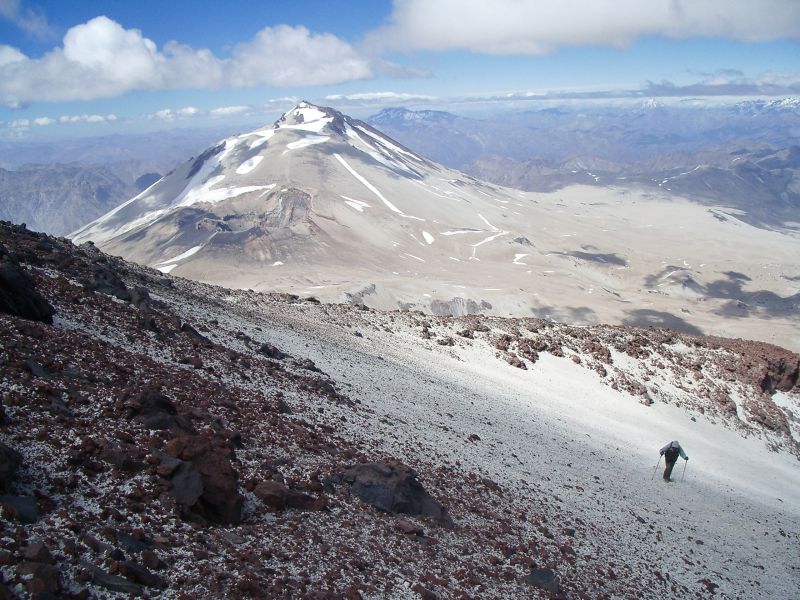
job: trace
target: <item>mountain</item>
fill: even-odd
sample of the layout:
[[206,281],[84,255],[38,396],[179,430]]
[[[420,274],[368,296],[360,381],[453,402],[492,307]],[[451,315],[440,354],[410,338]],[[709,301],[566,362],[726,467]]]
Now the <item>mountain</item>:
[[761,230],[737,220],[734,211],[698,205],[670,194],[622,186],[611,188],[575,186],[550,194],[532,194],[488,184],[429,161],[366,124],[331,109],[302,103],[269,127],[225,139],[183,164],[144,192],[71,235],[77,243],[92,241],[105,251],[168,273],[230,287],[312,294],[325,301],[347,301],[384,309],[415,309],[437,314],[489,313],[503,315],[532,315],[579,324],[612,323],[668,326],[690,332],[732,335],[774,342],[792,348],[800,347],[797,324],[800,295],[795,284],[800,240],[790,232]]
[[0,218],[26,224],[32,229],[49,232],[58,235],[64,235],[83,225],[89,220],[100,216],[142,190],[134,180],[130,180],[110,166],[85,166],[74,164],[56,164],[52,165],[28,165],[12,171],[0,169]]
[[578,157],[559,163],[542,160],[516,160],[494,156],[481,158],[470,165],[469,171],[476,176],[503,185],[531,191],[554,191],[573,184],[608,186],[624,185],[664,192],[710,207],[720,206],[735,213],[737,218],[756,227],[778,229],[800,229],[800,170],[798,166],[799,146],[778,149],[766,147],[711,150],[692,154],[674,153],[634,164],[621,165],[591,157]]
[[[320,304],[309,298],[226,289],[168,275],[56,238],[0,222],[0,534],[3,538],[0,595],[78,598],[124,596],[228,598],[624,598],[792,598],[797,588],[800,499],[799,355],[764,343],[692,336],[662,329],[630,327],[572,327],[536,318],[432,317],[413,312],[381,312],[345,304]],[[691,460],[677,465],[671,484],[661,480],[660,446],[677,437]]]
[[[648,99],[635,104],[589,103],[563,103],[555,107],[507,111],[475,118],[449,114],[445,117],[434,111],[408,111],[404,109],[386,109],[366,119],[387,134],[435,161],[474,174],[471,163],[495,157],[516,161],[542,160],[555,167],[580,156],[616,164],[620,171],[627,171],[638,163],[677,153],[691,154],[708,150],[730,150],[741,147],[753,148],[757,145],[782,148],[797,144],[797,132],[800,125],[800,100],[792,98],[716,105],[698,104],[690,100],[669,104]],[[571,171],[567,170],[562,173],[566,178]]]

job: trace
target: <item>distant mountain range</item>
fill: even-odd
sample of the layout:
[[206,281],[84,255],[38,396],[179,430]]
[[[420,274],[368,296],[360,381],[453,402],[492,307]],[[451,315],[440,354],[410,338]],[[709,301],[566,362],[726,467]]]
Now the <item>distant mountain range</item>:
[[771,101],[749,101],[718,107],[666,106],[652,100],[633,107],[556,108],[523,112],[496,118],[470,119],[439,111],[413,111],[395,108],[385,109],[367,120],[427,157],[490,182],[531,191],[552,191],[574,184],[597,185],[631,185],[671,192],[708,205],[721,205],[735,210],[744,221],[762,227],[796,227],[800,219],[800,176],[797,159],[800,147],[800,100],[791,98]]
[[26,223],[33,230],[47,231],[57,235],[64,235],[85,223],[87,219],[100,215],[123,202],[160,178],[158,173],[143,173],[134,179],[126,177],[111,165],[84,166],[76,164],[33,165],[12,171],[0,169],[0,219]]
[[[741,208],[709,207],[680,198],[667,183],[642,190],[642,183],[617,179],[613,187],[595,185],[600,176],[592,174],[592,186],[568,186],[550,194],[526,193],[481,181],[429,160],[366,123],[331,109],[303,102],[272,125],[221,140],[184,163],[142,193],[71,235],[75,242],[93,241],[103,250],[168,273],[230,287],[309,294],[326,301],[346,301],[383,309],[418,309],[435,314],[488,313],[502,315],[529,315],[582,324],[599,322],[667,326],[695,333],[716,333],[772,341],[791,348],[800,346],[797,323],[800,294],[796,286],[800,238],[784,227],[769,231],[756,229],[741,219]],[[753,181],[779,172],[796,159],[794,151],[761,155]],[[673,174],[678,185],[687,185],[704,171]],[[722,190],[727,176],[721,168],[718,185]],[[439,113],[422,117],[449,121]],[[572,164],[578,175],[579,159]]]
[[134,196],[177,165],[185,158],[219,137],[219,131],[199,130],[174,130],[155,134],[121,135],[61,140],[56,142],[0,141],[0,219],[26,223],[31,229],[59,235],[65,235]]

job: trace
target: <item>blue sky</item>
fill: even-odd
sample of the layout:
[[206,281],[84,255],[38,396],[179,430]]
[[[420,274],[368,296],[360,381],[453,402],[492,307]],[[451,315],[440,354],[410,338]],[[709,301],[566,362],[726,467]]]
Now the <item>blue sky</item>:
[[31,137],[156,129],[166,127],[268,121],[300,98],[335,105],[361,116],[385,106],[468,107],[467,97],[501,108],[507,96],[537,98],[616,96],[621,98],[703,96],[710,98],[800,95],[800,0],[390,0],[223,2],[138,0],[134,2],[0,0],[0,137]]

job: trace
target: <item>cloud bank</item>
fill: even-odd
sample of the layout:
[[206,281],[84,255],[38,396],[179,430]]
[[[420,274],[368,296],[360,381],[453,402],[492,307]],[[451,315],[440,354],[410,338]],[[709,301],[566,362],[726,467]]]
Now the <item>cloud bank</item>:
[[251,40],[234,46],[230,58],[220,59],[207,49],[198,49],[171,41],[161,49],[137,29],[127,29],[107,17],[101,16],[70,29],[64,37],[63,44],[40,58],[30,58],[15,48],[0,44],[0,103],[15,107],[38,101],[73,101],[115,97],[133,91],[149,90],[243,88],[262,85],[283,86],[325,85],[372,77],[372,69],[369,61],[347,43],[330,34],[316,34],[301,26],[293,27],[282,25],[264,28]]
[[561,47],[588,45],[622,47],[642,36],[663,36],[679,39],[694,37],[719,37],[746,42],[759,42],[800,37],[800,2],[793,0],[496,0],[489,2],[478,0],[396,0],[389,24],[369,35],[367,42],[373,49],[428,50],[436,51],[461,50],[492,54],[545,54]]

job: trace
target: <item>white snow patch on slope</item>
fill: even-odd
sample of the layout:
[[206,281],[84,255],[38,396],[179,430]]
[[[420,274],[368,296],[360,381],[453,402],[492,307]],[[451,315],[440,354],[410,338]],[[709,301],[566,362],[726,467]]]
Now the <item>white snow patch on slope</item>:
[[290,124],[280,123],[278,128],[287,129],[303,130],[317,133],[333,120],[333,117],[328,116],[323,112],[314,107],[309,106],[301,103],[292,113],[298,117],[302,117],[302,123]]
[[425,240],[429,245],[434,243],[435,239],[433,235],[426,231],[423,231],[422,234]]
[[198,245],[174,257],[164,261],[160,262],[155,265],[157,267],[160,265],[166,265],[172,263],[176,263],[195,254],[204,247],[202,245]]
[[246,186],[238,187],[232,186],[210,189],[209,184],[203,184],[201,187],[187,191],[181,198],[177,206],[182,207],[190,206],[199,203],[209,203],[214,204],[230,198],[257,191],[269,190],[275,187],[275,184],[271,184],[262,186]]
[[175,268],[179,265],[176,264],[171,264],[163,266],[157,267],[156,268],[157,270],[163,273],[168,274]]
[[526,253],[522,253],[520,254],[515,254],[513,261],[513,264],[518,265],[523,265],[527,266],[526,263],[520,262],[520,260],[526,256],[530,255]]
[[363,208],[370,208],[370,205],[365,202],[358,200],[352,198],[347,196],[342,195],[341,197],[345,200],[345,203],[353,208],[359,212],[363,212]]
[[236,173],[240,175],[244,175],[249,173],[257,167],[264,157],[260,155],[249,158],[245,161],[236,169]]
[[287,148],[291,150],[297,149],[309,146],[326,142],[330,139],[330,136],[307,136],[301,139],[287,144]]
[[456,230],[442,232],[441,235],[450,236],[454,235],[467,234],[481,233],[481,231],[476,229],[460,229]]
[[252,141],[249,146],[251,150],[256,148],[268,142],[268,141],[275,133],[275,129],[267,129],[254,132],[250,135],[256,135],[260,137]]
[[338,153],[334,153],[334,157],[359,181],[381,200],[391,211],[406,217],[422,220],[417,217],[413,217],[405,214],[387,199],[383,195],[380,191],[361,175],[352,168]]
[[348,126],[346,129],[346,133],[350,138],[359,141],[364,147],[364,149],[353,146],[358,149],[364,151],[372,157],[376,161],[392,169],[397,168],[413,175],[415,173],[404,164],[385,152],[384,148],[376,148],[358,135],[358,133]]
[[423,161],[420,157],[392,143],[389,139],[375,134],[367,129],[357,125],[356,128],[373,139],[381,145],[394,152],[408,156],[418,161]]

